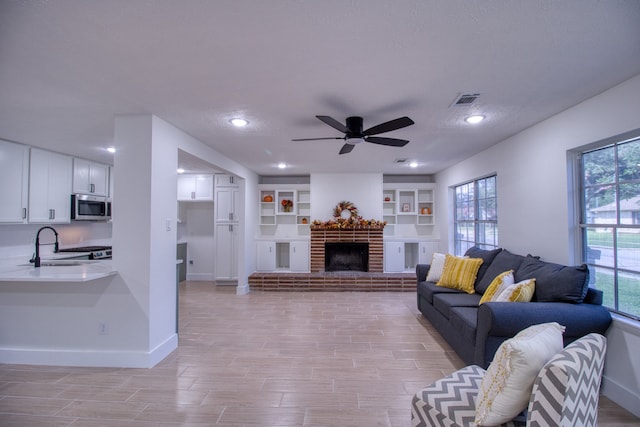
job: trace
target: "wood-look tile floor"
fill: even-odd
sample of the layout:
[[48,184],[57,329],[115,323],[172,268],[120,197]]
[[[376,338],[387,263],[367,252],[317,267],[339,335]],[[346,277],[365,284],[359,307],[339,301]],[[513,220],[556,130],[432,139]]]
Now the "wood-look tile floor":
[[[416,309],[415,293],[409,292],[254,292],[244,296],[235,296],[235,287],[217,287],[210,282],[183,282],[180,286],[180,321],[179,348],[153,369],[84,368],[13,365],[0,365],[0,426],[116,426],[121,427],[166,426],[399,426],[410,426],[410,399],[417,390],[464,365]],[[600,400],[599,426],[639,426],[640,420],[602,396]]]

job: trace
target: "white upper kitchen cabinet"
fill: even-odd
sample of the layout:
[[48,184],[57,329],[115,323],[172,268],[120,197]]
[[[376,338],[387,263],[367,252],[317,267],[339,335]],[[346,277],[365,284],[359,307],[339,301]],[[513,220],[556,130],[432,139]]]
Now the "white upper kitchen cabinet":
[[86,194],[101,196],[109,196],[109,166],[104,164],[97,163],[82,159],[73,158],[73,193]]
[[29,147],[22,145],[0,140],[0,223],[25,223],[27,219],[28,195],[29,151]]
[[213,201],[213,175],[209,174],[183,174],[178,176],[177,184],[178,192],[177,197],[178,201]]
[[70,212],[72,185],[72,158],[65,155],[32,148],[30,158],[29,189],[29,201],[28,218],[30,223],[70,223]]

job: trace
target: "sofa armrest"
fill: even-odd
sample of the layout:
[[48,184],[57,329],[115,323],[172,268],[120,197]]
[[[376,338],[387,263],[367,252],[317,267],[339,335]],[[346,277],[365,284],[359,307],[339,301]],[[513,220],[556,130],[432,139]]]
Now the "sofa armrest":
[[417,264],[416,266],[416,270],[417,282],[426,281],[426,278],[431,265],[427,264]]
[[501,343],[505,340],[514,336],[523,329],[536,324],[551,322],[556,322],[566,327],[563,337],[565,345],[581,337],[593,332],[604,334],[611,323],[611,314],[604,306],[591,304],[578,304],[558,302],[530,302],[526,303],[506,302],[489,302],[479,306],[477,320],[475,364],[486,366]]

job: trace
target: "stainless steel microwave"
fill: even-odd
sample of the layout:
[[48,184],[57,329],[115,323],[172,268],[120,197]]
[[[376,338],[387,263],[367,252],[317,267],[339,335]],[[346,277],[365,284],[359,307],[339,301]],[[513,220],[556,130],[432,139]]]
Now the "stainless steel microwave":
[[105,197],[80,194],[73,194],[71,197],[71,219],[76,221],[80,220],[91,221],[106,221],[111,219],[111,201]]

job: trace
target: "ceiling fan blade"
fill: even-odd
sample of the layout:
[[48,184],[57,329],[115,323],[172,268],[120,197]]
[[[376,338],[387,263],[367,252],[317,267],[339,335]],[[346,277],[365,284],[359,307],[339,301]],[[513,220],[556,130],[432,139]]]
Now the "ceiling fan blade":
[[355,146],[354,144],[346,143],[342,146],[342,147],[339,153],[340,154],[345,154],[349,153],[353,150]]
[[292,139],[292,141],[306,141],[325,140],[333,140],[335,139],[340,140],[344,140],[344,137],[328,137],[324,138],[308,138],[296,139]]
[[348,130],[346,126],[331,117],[327,116],[316,116],[317,118],[326,124],[343,133],[347,133]]
[[398,147],[403,147],[411,141],[401,139],[381,137],[366,137],[365,141],[373,143],[382,145]]
[[389,121],[370,128],[364,131],[363,135],[367,136],[370,135],[374,135],[391,131],[406,127],[414,124],[413,120],[405,116],[400,118]]

